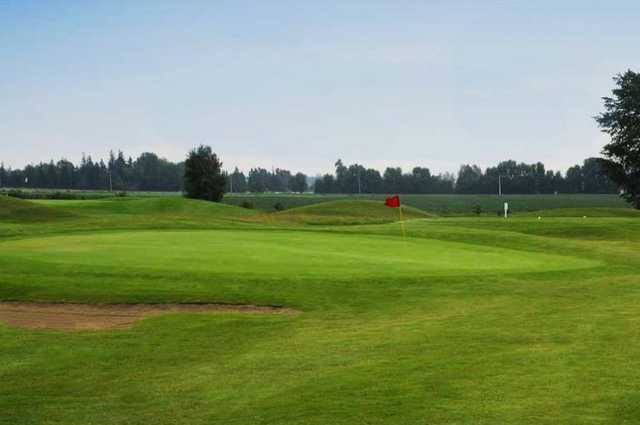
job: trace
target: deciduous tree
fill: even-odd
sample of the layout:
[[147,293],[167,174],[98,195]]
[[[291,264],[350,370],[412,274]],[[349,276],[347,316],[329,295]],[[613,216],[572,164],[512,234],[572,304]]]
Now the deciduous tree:
[[610,136],[611,140],[603,149],[604,158],[600,161],[612,180],[619,185],[623,192],[621,196],[636,208],[640,209],[640,74],[629,70],[623,74],[617,75],[614,79],[616,86],[612,92],[612,96],[603,98],[605,111],[595,118],[602,130]]

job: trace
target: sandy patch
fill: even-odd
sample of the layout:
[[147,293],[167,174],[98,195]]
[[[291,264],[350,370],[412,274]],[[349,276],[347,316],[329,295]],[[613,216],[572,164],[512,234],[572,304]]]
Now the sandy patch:
[[27,302],[0,302],[0,321],[13,326],[31,329],[84,330],[115,329],[127,328],[137,321],[149,316],[171,313],[184,313],[242,312],[249,313],[288,314],[294,314],[298,312],[292,309],[266,306],[215,304],[94,304]]

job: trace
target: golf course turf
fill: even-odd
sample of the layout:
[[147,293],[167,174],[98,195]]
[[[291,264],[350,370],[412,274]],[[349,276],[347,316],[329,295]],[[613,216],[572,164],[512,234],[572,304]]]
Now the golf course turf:
[[[29,329],[0,321],[0,424],[461,424],[632,424],[640,422],[640,214],[627,208],[577,208],[526,212],[506,220],[490,214],[478,217],[440,217],[416,208],[406,208],[402,214],[375,201],[339,200],[271,213],[174,197],[54,201],[27,201],[0,197],[0,302],[62,306],[126,304],[214,304],[264,307],[268,310],[178,311],[149,315],[117,329]],[[288,308],[296,314],[264,314],[274,308]]]

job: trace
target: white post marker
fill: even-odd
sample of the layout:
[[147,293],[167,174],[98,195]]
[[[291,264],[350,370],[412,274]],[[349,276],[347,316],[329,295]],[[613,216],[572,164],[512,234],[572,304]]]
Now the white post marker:
[[508,215],[509,207],[507,202],[505,202],[504,205],[504,218],[508,218]]

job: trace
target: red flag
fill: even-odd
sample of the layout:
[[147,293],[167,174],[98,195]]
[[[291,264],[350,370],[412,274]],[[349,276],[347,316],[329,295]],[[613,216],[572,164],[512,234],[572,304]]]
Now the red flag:
[[395,208],[399,208],[400,206],[400,201],[399,196],[395,195],[395,196],[386,198],[385,205],[388,207]]

